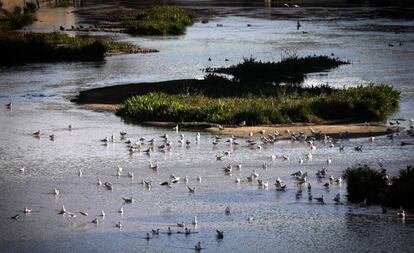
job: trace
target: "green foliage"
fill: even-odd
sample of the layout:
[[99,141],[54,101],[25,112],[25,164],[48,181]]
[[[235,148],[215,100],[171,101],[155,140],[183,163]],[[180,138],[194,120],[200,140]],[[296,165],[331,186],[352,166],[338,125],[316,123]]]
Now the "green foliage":
[[278,62],[267,62],[257,61],[254,57],[244,58],[243,62],[239,63],[239,64],[224,68],[211,69],[207,69],[207,72],[220,73],[233,75],[236,80],[241,81],[250,81],[248,80],[274,82],[278,83],[282,82],[297,83],[301,83],[304,79],[305,74],[313,72],[325,71],[339,66],[343,64],[348,64],[348,62],[342,61],[337,58],[334,58],[326,56],[307,56],[305,57],[292,56],[285,58]]
[[186,26],[192,25],[194,22],[194,13],[186,9],[181,8],[176,6],[164,5],[157,5],[147,9],[139,12],[135,15],[130,17],[125,18],[121,24],[125,28],[128,33],[139,35],[179,35],[184,34],[186,30]]
[[347,180],[347,184],[348,200],[352,202],[360,202],[366,199],[368,203],[382,203],[384,198],[387,187],[386,170],[380,170],[380,171],[372,169],[366,165],[363,166],[356,166],[349,168],[345,169],[343,176]]
[[118,43],[107,39],[99,40],[91,38],[77,37],[71,37],[65,34],[57,33],[13,33],[9,32],[0,34],[0,51],[2,55],[0,58],[0,65],[15,64],[29,62],[42,62],[65,61],[89,61],[102,60],[106,52],[119,51],[128,52],[135,49],[135,46],[125,43]]
[[386,199],[386,204],[390,206],[397,207],[402,206],[410,210],[414,210],[414,202],[413,198],[414,194],[414,166],[407,166],[407,168],[399,171],[399,176],[395,177],[391,180],[392,184],[390,185]]
[[[158,92],[151,92],[147,94],[131,97],[124,102],[119,114],[138,121],[208,122],[212,123],[235,124],[244,120],[250,125],[273,123],[309,122],[318,122],[322,120],[338,119],[334,109],[341,107],[340,116],[346,118],[377,120],[393,111],[399,100],[399,92],[394,90],[391,86],[382,85],[378,86],[370,85],[365,87],[358,87],[339,90],[335,90],[329,94],[322,93],[314,94],[307,92],[289,93],[277,96],[255,96],[214,98],[203,95],[195,95],[190,93],[170,95]],[[384,99],[377,103],[379,98]],[[340,101],[346,99],[347,103]],[[387,92],[388,96],[381,93]],[[361,116],[361,112],[367,113]],[[373,111],[382,113],[371,113]]]
[[372,169],[366,165],[362,166],[357,166],[346,169],[343,176],[347,181],[348,201],[357,202],[367,199],[368,203],[385,205],[396,208],[401,206],[414,211],[414,198],[412,197],[414,193],[414,168],[412,165],[399,171],[399,175],[390,179],[387,177],[385,169],[377,170]]

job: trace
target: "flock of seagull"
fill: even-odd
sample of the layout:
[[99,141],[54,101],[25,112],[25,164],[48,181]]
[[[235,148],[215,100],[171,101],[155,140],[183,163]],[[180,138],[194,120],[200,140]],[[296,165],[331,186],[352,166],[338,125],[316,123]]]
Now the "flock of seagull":
[[[141,153],[150,156],[158,150],[164,152],[171,149],[173,145],[172,141],[167,133],[159,136],[160,140],[153,138],[149,139],[142,137],[135,141],[128,139],[128,133],[122,130],[119,134],[120,140],[125,144],[129,153]],[[299,164],[303,164],[305,159],[312,161],[312,150],[316,149],[317,140],[326,145],[328,145],[332,148],[336,146],[336,141],[328,136],[321,134],[310,127],[311,137],[302,132],[291,132],[286,128],[284,135],[290,136],[291,141],[299,141],[305,143],[309,147],[309,151],[304,158],[299,159]],[[294,185],[298,188],[294,195],[297,200],[301,199],[305,187],[307,188],[308,198],[310,202],[314,201],[318,204],[325,204],[327,200],[323,194],[317,197],[312,196],[312,185],[310,181],[308,172],[304,172],[299,170],[290,175],[294,181]],[[274,144],[282,134],[277,131],[267,134],[265,128],[256,133],[251,132],[248,139],[245,140],[247,147],[258,150],[262,149],[265,145]],[[341,177],[336,178],[331,175],[328,177],[328,169],[324,167],[315,172],[317,183],[322,184],[323,188],[327,190],[335,186],[339,186],[344,182]],[[234,181],[235,185],[244,182],[255,184],[261,189],[269,189],[269,182],[260,177],[260,173],[257,169],[253,169],[245,179],[237,177]],[[158,229],[148,232],[143,239],[149,240],[157,237],[160,233],[169,235],[174,234],[183,234],[187,235],[198,233],[197,231],[191,231],[183,221],[176,223],[177,227],[184,228],[184,231],[172,231],[170,226],[166,232],[162,232]],[[171,188],[182,180],[184,182],[189,193],[192,194],[196,192],[196,186],[189,186],[189,177],[186,175],[182,177],[171,174],[169,179],[158,183],[160,186]],[[225,143],[231,147],[242,145],[242,141],[233,136],[226,139],[221,135],[215,135],[212,142],[213,146],[223,143]],[[222,167],[224,176],[229,176],[235,171],[241,171],[243,167],[242,162],[235,165],[231,163],[229,165]],[[281,192],[286,192],[288,187],[279,177],[274,182],[275,190]],[[177,145],[190,147],[192,143],[192,139],[186,139],[184,134],[181,134]],[[97,186],[104,186],[108,191],[113,191],[115,186],[110,182],[103,182],[98,178],[96,182]],[[99,141],[104,145],[108,145],[112,142],[117,142],[118,138],[113,133],[109,138],[107,136]],[[214,157],[218,162],[226,159],[232,154],[231,150],[221,152]],[[78,214],[68,211],[63,204],[58,214],[75,218]],[[283,161],[290,161],[289,155],[269,155],[268,160],[280,159]],[[103,209],[98,216],[91,220],[91,223],[98,224],[100,220],[105,218],[106,214]],[[140,183],[149,190],[155,185],[152,180],[146,180],[142,179]],[[148,168],[155,171],[160,169],[159,164],[150,160]],[[341,194],[338,191],[332,201],[336,204],[342,204]],[[123,197],[122,200],[126,204],[130,204],[134,203],[134,197]],[[216,238],[220,240],[224,239],[224,232],[216,229]],[[201,134],[197,133],[193,141],[197,144],[201,142]],[[117,166],[116,173],[118,177],[122,175],[123,171],[123,167]],[[40,138],[44,134],[39,130],[31,134],[35,137]],[[201,245],[200,241],[192,248],[197,251],[204,249]],[[194,216],[191,223],[195,228],[199,222],[196,216]],[[267,170],[270,165],[266,160],[261,166],[263,170]],[[22,212],[25,214],[31,213],[33,210],[25,206]],[[60,190],[56,188],[50,193],[56,196],[60,195]],[[405,214],[404,210],[400,210],[397,214],[398,217],[404,218]],[[224,211],[226,215],[231,215],[231,210],[228,205]],[[256,219],[252,216],[249,216],[246,221],[251,224]],[[411,118],[409,131],[413,131],[414,120]],[[114,226],[118,228],[122,228],[123,224],[119,220]],[[354,151],[362,151],[362,145],[354,147]],[[123,216],[125,210],[121,207],[117,212]],[[332,159],[326,158],[326,165],[332,164]],[[88,216],[88,212],[80,211],[79,214],[83,216]],[[344,145],[339,145],[339,152],[344,152]],[[131,170],[126,176],[133,178],[134,174]],[[49,137],[51,141],[55,141],[55,137],[52,133]],[[21,216],[18,214],[10,218],[17,220]],[[81,177],[83,172],[80,168],[77,175]],[[178,133],[179,127],[178,125],[172,129]],[[368,141],[373,142],[376,137],[369,137]],[[5,106],[9,108],[13,107],[11,102]],[[72,132],[73,128],[70,124],[67,129]],[[201,176],[197,176],[196,181],[201,182]],[[224,126],[218,125],[220,130],[224,130]],[[388,124],[401,124],[397,121]],[[24,173],[24,167],[19,170]],[[360,205],[366,205],[366,201]],[[260,138],[254,138],[255,135]]]

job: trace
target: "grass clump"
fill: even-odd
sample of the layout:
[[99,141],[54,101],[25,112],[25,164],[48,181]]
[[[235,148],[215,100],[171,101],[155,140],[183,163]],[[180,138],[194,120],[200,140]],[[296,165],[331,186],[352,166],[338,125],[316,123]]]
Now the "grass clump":
[[121,24],[125,28],[127,33],[138,35],[181,35],[185,33],[186,27],[193,24],[195,15],[192,11],[175,6],[167,5],[157,5],[139,12],[133,16],[128,17],[123,20]]
[[29,3],[26,3],[23,9],[17,6],[15,8],[12,12],[6,12],[6,14],[2,21],[1,19],[0,22],[0,31],[7,31],[21,29],[25,26],[28,25],[32,24],[33,22],[36,18],[35,14],[37,9],[36,5],[33,3],[27,2]]
[[349,64],[348,62],[342,61],[337,58],[326,56],[313,56],[299,57],[295,55],[283,59],[278,62],[267,62],[257,61],[254,57],[246,58],[241,63],[227,67],[212,69],[207,69],[207,72],[226,74],[230,74],[238,81],[263,81],[279,83],[281,82],[300,83],[304,80],[304,75],[308,73],[324,71],[337,67],[344,64]]
[[[162,121],[185,122],[206,122],[232,125],[245,120],[250,125],[266,124],[270,123],[279,124],[297,122],[319,122],[338,118],[334,110],[324,108],[327,107],[336,107],[339,103],[342,107],[341,116],[347,118],[359,118],[361,111],[366,112],[365,119],[374,120],[384,117],[390,113],[394,107],[386,107],[394,102],[398,105],[399,93],[390,86],[382,85],[378,86],[371,85],[364,87],[358,87],[339,90],[335,90],[329,94],[293,93],[276,96],[256,96],[212,98],[204,95],[187,93],[179,94],[168,94],[156,92],[131,97],[124,102],[118,114],[137,121]],[[385,91],[389,91],[397,96],[397,101],[384,101],[384,109],[380,103],[374,103],[376,98],[375,93],[381,93]],[[372,107],[358,109],[358,105]],[[389,100],[394,97],[390,94]],[[370,103],[372,98],[374,102]]]
[[66,61],[96,61],[103,60],[106,53],[117,52],[119,51],[129,53],[137,48],[132,44],[114,42],[108,39],[99,39],[83,37],[71,37],[65,34],[57,33],[13,33],[9,32],[0,34],[0,52],[2,52],[2,56],[0,60],[1,65],[17,64],[31,62],[43,62]]
[[379,204],[392,207],[403,207],[414,211],[414,198],[412,197],[414,193],[414,166],[407,166],[406,168],[399,171],[399,175],[391,178],[388,177],[384,168],[377,170],[373,169],[366,165],[359,165],[346,169],[343,175],[347,182],[348,200],[352,202],[359,202],[366,199],[368,203],[375,204]]

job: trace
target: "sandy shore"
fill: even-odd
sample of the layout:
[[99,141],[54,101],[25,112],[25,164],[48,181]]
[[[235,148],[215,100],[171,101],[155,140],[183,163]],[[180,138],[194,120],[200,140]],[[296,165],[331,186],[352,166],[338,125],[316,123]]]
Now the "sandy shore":
[[[403,129],[396,127],[390,127],[379,124],[371,124],[367,125],[363,124],[347,124],[343,123],[341,124],[321,124],[317,125],[309,124],[279,125],[253,126],[237,127],[226,127],[222,132],[216,126],[204,129],[215,134],[229,135],[229,136],[233,135],[239,137],[248,137],[251,131],[255,137],[261,136],[260,131],[264,129],[266,134],[272,133],[278,131],[281,135],[279,139],[290,139],[290,134],[285,131],[288,130],[291,132],[303,132],[307,135],[312,135],[311,128],[318,133],[323,133],[335,138],[340,138],[342,133],[348,132],[347,138],[354,138],[384,135]],[[102,111],[115,112],[120,108],[121,104],[112,104],[90,103],[88,104],[82,104],[81,107],[89,110]],[[176,123],[168,122],[146,122],[143,124],[164,127],[176,126]]]
[[98,104],[93,103],[89,104],[82,104],[81,107],[86,109],[98,111],[103,111],[114,112],[114,113],[119,109],[121,105],[119,104]]
[[300,125],[288,125],[266,126],[256,126],[234,127],[228,127],[221,131],[216,127],[209,128],[206,130],[218,134],[233,135],[239,137],[248,137],[251,131],[256,138],[261,135],[260,131],[264,129],[266,134],[269,134],[278,131],[281,135],[280,139],[290,139],[290,133],[295,132],[303,132],[308,136],[312,135],[311,129],[318,133],[323,133],[335,138],[345,137],[341,134],[347,132],[347,138],[353,138],[373,136],[384,135],[398,131],[397,127],[393,127],[393,128],[378,124],[371,124],[367,125],[361,124],[337,124],[321,125],[304,124]]

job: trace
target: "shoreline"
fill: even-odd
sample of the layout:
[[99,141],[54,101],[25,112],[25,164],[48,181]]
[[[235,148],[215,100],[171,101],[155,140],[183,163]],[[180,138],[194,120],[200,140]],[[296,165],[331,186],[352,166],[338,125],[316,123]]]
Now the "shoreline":
[[[280,133],[278,140],[290,140],[290,133],[286,133],[287,128],[291,132],[302,132],[309,136],[312,136],[311,128],[318,133],[329,135],[330,137],[337,138],[360,138],[374,136],[380,136],[385,135],[403,130],[403,127],[391,127],[378,123],[371,123],[368,125],[361,123],[329,123],[323,124],[301,123],[292,124],[264,125],[238,127],[230,126],[221,131],[218,127],[204,127],[203,130],[215,134],[239,137],[244,138],[248,138],[251,131],[253,133],[253,137],[259,137],[262,135],[258,132],[265,128],[265,135],[277,131]],[[95,111],[103,111],[115,113],[120,108],[121,104],[113,103],[108,104],[100,103],[86,103],[78,105],[82,108]],[[171,128],[177,125],[177,123],[171,122],[151,121],[140,122],[144,125],[167,128]],[[191,127],[190,121],[186,123],[178,123],[184,129],[189,130],[200,129],[200,127]],[[345,136],[342,136],[345,132],[349,133]],[[214,126],[218,124],[210,124]]]

